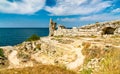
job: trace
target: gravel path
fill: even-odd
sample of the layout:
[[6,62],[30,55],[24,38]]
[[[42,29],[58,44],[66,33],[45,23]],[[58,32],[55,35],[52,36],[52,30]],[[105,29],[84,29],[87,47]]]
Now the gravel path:
[[71,47],[74,51],[75,49],[75,51],[77,55],[77,59],[74,61],[68,64],[67,63],[67,68],[70,69],[75,69],[81,65],[83,64],[84,60],[85,57],[83,56],[81,50],[83,49],[81,48],[76,48],[72,46]]
[[8,58],[10,62],[10,66],[8,67],[18,66],[20,61],[17,57],[17,53],[19,53],[15,50],[13,50],[8,57]]
[[[67,64],[66,65],[67,68],[70,69],[75,69],[81,65],[83,64],[85,56],[83,56],[82,52],[81,52],[83,47],[77,48],[79,47],[73,47],[79,44],[78,43],[80,44],[81,43],[82,45],[81,41],[77,40],[73,40],[76,41],[72,44],[63,44],[57,43],[57,42],[52,40],[51,42],[50,38],[42,38],[43,41],[49,43],[49,41],[51,45],[56,45],[56,46],[61,48],[62,49],[69,51],[73,51],[76,53],[72,53],[77,55],[77,56],[76,60]],[[69,47],[69,48],[68,49],[68,47]]]

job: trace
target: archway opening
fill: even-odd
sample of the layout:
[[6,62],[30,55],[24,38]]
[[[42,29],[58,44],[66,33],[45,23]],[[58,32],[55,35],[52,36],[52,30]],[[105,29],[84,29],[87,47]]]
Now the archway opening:
[[105,27],[107,28],[104,28],[103,32],[104,30],[104,34],[114,34],[115,28],[109,27]]

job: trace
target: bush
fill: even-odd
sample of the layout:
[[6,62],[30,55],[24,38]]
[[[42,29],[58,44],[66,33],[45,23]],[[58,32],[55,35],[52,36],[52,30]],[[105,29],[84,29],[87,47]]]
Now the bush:
[[35,41],[40,39],[40,37],[38,35],[34,34],[25,41]]
[[92,74],[92,69],[84,69],[79,73],[82,74]]
[[0,56],[3,57],[4,57],[4,53],[2,48],[0,48]]

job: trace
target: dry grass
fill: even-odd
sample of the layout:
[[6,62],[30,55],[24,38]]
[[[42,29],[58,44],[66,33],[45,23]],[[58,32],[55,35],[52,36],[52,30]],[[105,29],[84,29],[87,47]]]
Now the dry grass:
[[96,74],[96,73],[99,74],[120,74],[120,49],[112,49],[108,51],[104,54],[104,57],[103,55],[104,60],[100,62],[100,66],[102,68],[98,71],[93,73]]
[[40,66],[31,67],[23,68],[9,69],[0,70],[0,74],[77,74],[75,72],[68,70],[64,69],[66,68],[61,68],[57,66],[49,65],[38,65]]
[[69,44],[74,42],[74,41],[70,39],[66,39],[61,37],[55,37],[51,39],[54,40],[58,41],[58,43],[65,44]]
[[110,44],[118,46],[120,46],[120,38],[105,38],[103,42],[106,44]]
[[[82,44],[84,47],[82,51],[83,55],[85,55],[86,56],[84,62],[84,64],[87,64],[91,59],[96,58],[100,58],[101,56],[104,52],[105,51],[101,49],[101,47],[94,45],[93,45],[89,42],[83,42]],[[91,45],[92,45],[92,46],[91,47]]]
[[[84,65],[88,65],[87,64],[91,59],[96,58],[101,58],[105,59],[103,60],[98,63],[100,67],[100,69],[96,71],[90,69],[82,71],[81,72],[80,74],[91,74],[91,70],[93,73],[94,74],[120,74],[120,48],[118,48],[111,46],[107,46],[103,45],[103,47],[99,46],[96,46],[92,44],[89,42],[83,42],[83,45],[84,47],[82,51],[83,55],[85,55],[85,57],[86,57],[84,61]],[[117,38],[109,38],[107,39],[106,40],[106,45],[108,42],[108,44],[110,43],[116,45],[118,45],[119,47],[120,41],[119,43],[120,39],[119,38],[115,39]],[[104,43],[104,40],[103,41]]]

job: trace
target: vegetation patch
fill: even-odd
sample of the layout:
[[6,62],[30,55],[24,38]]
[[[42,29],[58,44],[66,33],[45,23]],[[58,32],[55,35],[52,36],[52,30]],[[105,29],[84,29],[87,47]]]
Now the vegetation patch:
[[92,73],[92,69],[88,68],[90,69],[84,69],[79,73],[82,74],[91,74]]
[[5,68],[9,66],[9,62],[7,58],[5,57],[4,52],[2,48],[0,48],[0,68]]
[[74,41],[70,39],[64,39],[57,37],[58,38],[55,37],[51,39],[54,40],[58,41],[58,43],[67,44],[73,43]]
[[4,52],[2,48],[0,48],[0,57],[5,57],[4,54]]
[[120,38],[120,35],[112,35],[111,38]]
[[34,34],[25,41],[35,41],[40,39],[40,37],[38,35]]
[[104,59],[104,60],[100,62],[100,67],[101,67],[99,71],[95,71],[94,74],[97,74],[95,73],[100,74],[120,74],[120,50],[115,48],[113,49],[111,49],[106,52],[103,57]]
[[24,52],[19,52],[17,56],[19,56],[17,57],[21,59],[21,62],[26,62],[30,60],[30,55]]
[[[85,55],[84,66],[82,70],[81,69],[80,74],[92,74],[90,73],[95,74],[119,74],[120,72],[120,64],[119,66],[120,62],[120,55],[119,51],[120,52],[119,48],[111,47],[113,46],[103,45],[102,47],[100,46],[93,45],[89,42],[83,42],[83,44],[82,44],[84,47],[82,51],[83,55]],[[90,66],[89,62],[90,64],[91,60],[93,61],[91,64],[91,65],[96,64],[94,65],[99,67],[97,68],[89,68],[88,63]],[[95,60],[96,58],[97,60],[97,61]],[[94,62],[95,61],[97,62]]]
[[49,65],[38,65],[40,66],[31,67],[23,68],[9,69],[0,70],[0,74],[77,74],[75,72],[62,68],[57,66]]

